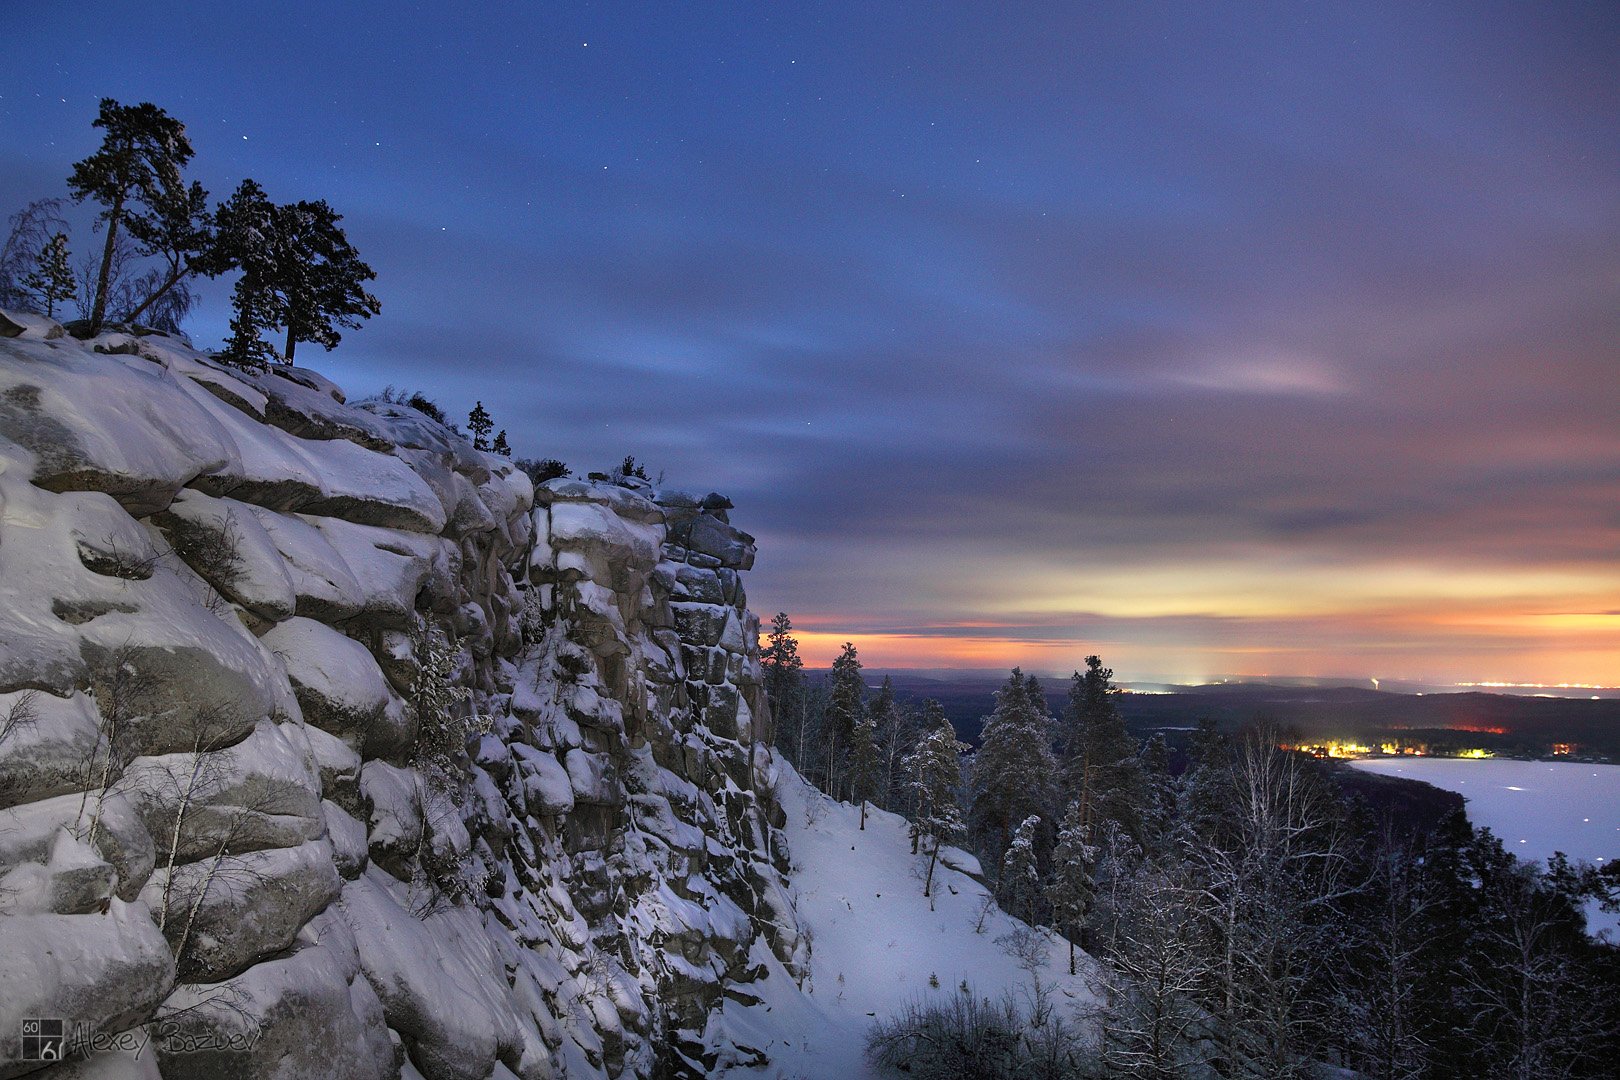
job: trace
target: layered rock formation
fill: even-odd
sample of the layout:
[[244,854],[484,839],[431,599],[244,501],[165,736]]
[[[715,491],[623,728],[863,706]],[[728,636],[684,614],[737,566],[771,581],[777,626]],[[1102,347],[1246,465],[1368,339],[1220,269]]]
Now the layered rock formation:
[[715,1061],[714,1015],[773,969],[777,980],[805,970],[806,948],[786,889],[758,666],[757,629],[739,576],[753,563],[752,540],[728,524],[728,501],[623,483],[555,480],[541,486],[412,408],[377,400],[351,405],[331,382],[304,370],[237,372],[162,336],[109,335],[81,344],[44,319],[0,319],[0,459],[0,1078],[45,1067],[19,1058],[24,1017],[65,1019],[73,1061],[44,1075],[441,1078],[699,1075]]

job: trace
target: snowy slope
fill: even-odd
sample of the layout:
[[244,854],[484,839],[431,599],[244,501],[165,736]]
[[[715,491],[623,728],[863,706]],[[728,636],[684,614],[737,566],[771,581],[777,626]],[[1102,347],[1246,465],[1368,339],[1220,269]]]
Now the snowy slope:
[[[790,880],[801,927],[811,936],[811,970],[802,992],[778,969],[749,989],[763,998],[751,1008],[730,1000],[716,1023],[734,1045],[755,1047],[773,1060],[764,1068],[740,1069],[732,1075],[850,1079],[872,1075],[864,1062],[865,1035],[875,1019],[892,1015],[910,1000],[954,994],[965,980],[979,996],[997,997],[1006,990],[1028,993],[1031,979],[999,941],[1024,924],[994,907],[978,925],[988,890],[968,874],[945,863],[978,871],[974,858],[950,848],[936,871],[934,905],[922,895],[926,858],[911,854],[905,818],[880,811],[869,811],[866,830],[860,831],[858,808],[829,799],[776,756],[776,794],[787,819],[782,831],[791,856]],[[1081,952],[1077,977],[1068,975],[1067,943],[1049,930],[1042,930],[1050,947],[1046,962],[1036,973],[1064,1012],[1080,1012],[1093,1001],[1085,982],[1091,961]]]

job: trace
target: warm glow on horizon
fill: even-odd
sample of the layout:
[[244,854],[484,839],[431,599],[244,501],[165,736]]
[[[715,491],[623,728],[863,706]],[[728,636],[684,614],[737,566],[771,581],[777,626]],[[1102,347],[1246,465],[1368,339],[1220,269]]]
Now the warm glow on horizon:
[[[1608,689],[1620,685],[1620,629],[1571,641],[1567,632],[1535,633],[1532,624],[1501,623],[1503,631],[1514,635],[1515,648],[1505,652],[1486,634],[1458,646],[1456,639],[1426,646],[1404,633],[1398,639],[1380,640],[1388,625],[1359,626],[1352,618],[1333,620],[1332,631],[1341,640],[1336,647],[1274,645],[1263,641],[1243,641],[1241,620],[1196,646],[1171,639],[1151,640],[1150,628],[1124,627],[1131,632],[1079,637],[1031,635],[1029,624],[985,623],[921,625],[905,629],[841,630],[838,616],[795,617],[795,635],[808,668],[827,668],[846,642],[854,642],[866,667],[1008,669],[1017,665],[1033,671],[1068,671],[1082,666],[1085,655],[1096,653],[1124,679],[1149,678],[1196,684],[1226,673],[1252,677],[1299,677],[1372,678],[1367,672],[1379,670],[1381,680],[1427,681],[1477,689]],[[1312,619],[1295,634],[1301,640],[1321,633],[1321,623]],[[1269,620],[1253,632],[1274,634],[1278,624]]]
[[[1124,677],[1194,683],[1224,674],[1383,679],[1437,685],[1507,683],[1607,687],[1620,684],[1620,568],[1589,562],[1551,565],[1330,559],[1321,555],[1280,555],[1247,562],[1220,554],[1143,562],[1078,553],[1067,563],[1049,555],[1011,560],[954,536],[923,548],[897,546],[864,555],[877,566],[858,583],[823,597],[817,609],[790,611],[808,665],[825,668],[847,640],[855,642],[865,663],[873,667],[1073,670],[1094,652]],[[750,591],[761,608],[779,608],[762,583]],[[834,550],[822,554],[833,565],[848,565],[857,555]]]

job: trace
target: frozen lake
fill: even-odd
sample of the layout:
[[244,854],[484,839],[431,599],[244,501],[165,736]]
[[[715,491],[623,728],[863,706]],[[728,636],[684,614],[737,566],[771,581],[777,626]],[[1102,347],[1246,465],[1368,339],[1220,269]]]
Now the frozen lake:
[[[1559,762],[1529,762],[1503,759],[1387,758],[1354,760],[1353,767],[1370,772],[1415,779],[1464,795],[1469,819],[1477,827],[1489,827],[1509,850],[1524,859],[1545,859],[1560,850],[1573,859],[1602,864],[1620,858],[1620,766]],[[1620,917],[1602,914],[1593,904],[1587,911],[1591,930],[1607,929],[1611,937],[1620,936]]]

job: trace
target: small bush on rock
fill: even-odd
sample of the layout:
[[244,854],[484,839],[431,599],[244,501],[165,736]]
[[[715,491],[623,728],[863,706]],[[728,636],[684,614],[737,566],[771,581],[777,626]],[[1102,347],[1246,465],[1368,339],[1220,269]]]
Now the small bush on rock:
[[550,480],[562,478],[570,475],[570,468],[563,462],[555,458],[539,459],[541,460],[521,458],[515,460],[514,464],[529,477],[532,482],[537,485],[542,484]]
[[454,641],[436,628],[431,627],[414,638],[414,654],[419,668],[409,695],[416,711],[419,725],[413,761],[439,783],[447,783],[456,772],[458,760],[465,752],[468,737],[489,731],[489,720],[472,714],[460,715],[460,709],[470,696],[467,689],[456,684],[454,679],[459,651]]

